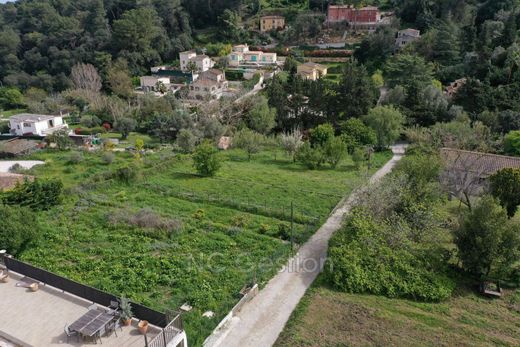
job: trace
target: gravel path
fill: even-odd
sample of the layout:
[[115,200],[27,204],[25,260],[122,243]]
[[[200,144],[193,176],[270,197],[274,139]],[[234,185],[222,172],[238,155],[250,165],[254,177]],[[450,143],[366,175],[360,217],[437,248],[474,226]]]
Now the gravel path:
[[37,165],[46,164],[42,161],[0,161],[0,173],[8,173],[10,168],[17,163],[21,165],[23,168],[28,169],[32,168],[32,167]]
[[[327,221],[308,242],[304,244],[294,258],[290,259],[286,267],[273,278],[259,294],[244,306],[237,316],[233,317],[230,322],[207,339],[205,346],[240,347],[246,346],[251,347],[265,347],[273,345],[284,327],[291,314],[305,293],[322,269],[326,258],[329,240],[334,232],[340,228],[345,215],[349,212],[359,190],[351,194],[349,198],[340,202]],[[383,167],[371,177],[370,183],[376,182],[389,173],[404,154],[405,148],[404,144],[392,147],[395,156]]]

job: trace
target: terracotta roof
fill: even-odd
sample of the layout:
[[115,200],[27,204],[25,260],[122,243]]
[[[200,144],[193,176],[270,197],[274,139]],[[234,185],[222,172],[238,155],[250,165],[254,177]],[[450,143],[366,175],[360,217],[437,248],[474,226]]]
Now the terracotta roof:
[[441,157],[448,169],[468,171],[475,173],[484,178],[489,176],[505,168],[520,168],[520,157],[513,157],[486,153],[461,150],[448,148],[441,148]]
[[23,183],[24,179],[26,178],[31,181],[34,180],[34,177],[20,174],[4,173],[0,173],[0,191],[10,190],[11,189],[15,188],[17,183]]

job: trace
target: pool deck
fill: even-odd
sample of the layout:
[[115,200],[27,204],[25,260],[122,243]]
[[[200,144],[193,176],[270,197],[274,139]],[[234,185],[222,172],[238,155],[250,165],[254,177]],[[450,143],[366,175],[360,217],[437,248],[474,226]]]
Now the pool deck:
[[[23,277],[10,271],[10,277],[8,283],[0,283],[0,336],[17,339],[16,344],[22,342],[24,347],[81,346],[93,345],[94,342],[77,341],[73,336],[68,343],[64,330],[65,324],[70,324],[85,314],[92,303],[80,298],[47,286],[42,286],[38,292],[31,292],[28,288],[16,287],[16,283]],[[145,343],[144,337],[137,329],[137,320],[132,320],[132,326],[122,327],[122,331],[117,329],[117,338],[113,332],[110,336],[102,337],[102,345],[106,347],[143,347]],[[160,333],[158,328],[150,326],[148,333],[148,341]]]

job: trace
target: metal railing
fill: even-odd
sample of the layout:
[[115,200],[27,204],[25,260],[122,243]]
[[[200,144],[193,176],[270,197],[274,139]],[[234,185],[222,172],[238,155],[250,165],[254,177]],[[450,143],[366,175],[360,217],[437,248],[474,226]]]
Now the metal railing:
[[166,327],[162,329],[160,333],[149,342],[145,338],[145,347],[167,347],[170,342],[174,340],[177,335],[183,331],[183,326],[182,319],[179,313]]

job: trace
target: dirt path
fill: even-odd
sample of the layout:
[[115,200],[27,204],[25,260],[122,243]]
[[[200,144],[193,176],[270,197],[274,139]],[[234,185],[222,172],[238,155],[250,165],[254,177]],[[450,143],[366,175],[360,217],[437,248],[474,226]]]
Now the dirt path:
[[[283,329],[292,312],[309,287],[322,269],[326,258],[329,240],[334,232],[338,230],[346,214],[350,211],[352,204],[358,193],[354,192],[348,199],[344,199],[337,207],[326,222],[307,243],[302,246],[294,258],[290,259],[286,267],[273,278],[259,294],[244,306],[237,316],[233,317],[230,322],[206,340],[204,346],[241,347],[245,346],[252,347],[263,347],[272,346]],[[370,183],[376,182],[392,170],[395,164],[403,157],[405,146],[399,145],[393,147],[394,157],[370,178]]]

